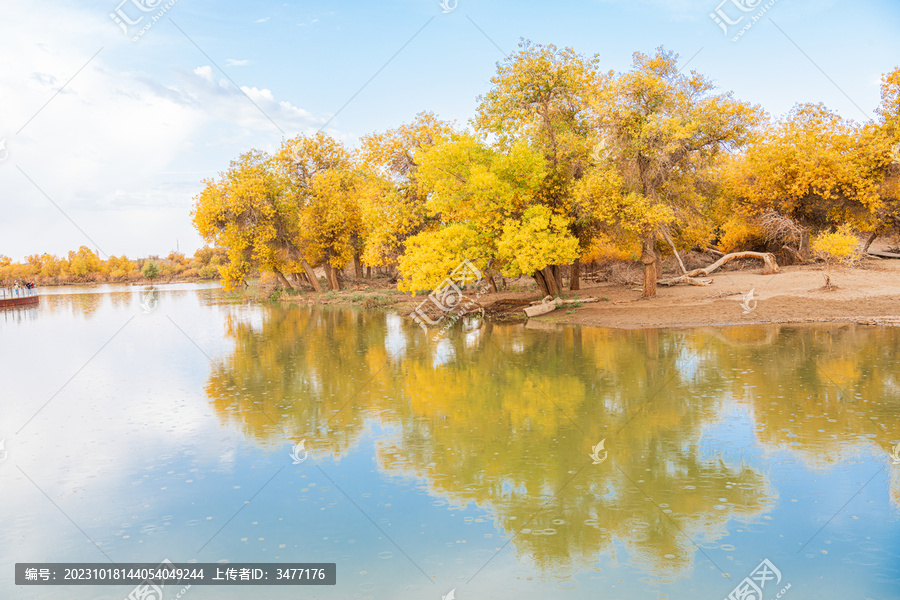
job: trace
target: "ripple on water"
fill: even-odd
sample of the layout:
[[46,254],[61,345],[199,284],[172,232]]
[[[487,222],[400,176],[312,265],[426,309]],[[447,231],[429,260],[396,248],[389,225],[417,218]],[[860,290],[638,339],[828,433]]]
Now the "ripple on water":
[[578,584],[577,580],[573,579],[565,579],[557,583],[557,588],[569,591],[578,589]]

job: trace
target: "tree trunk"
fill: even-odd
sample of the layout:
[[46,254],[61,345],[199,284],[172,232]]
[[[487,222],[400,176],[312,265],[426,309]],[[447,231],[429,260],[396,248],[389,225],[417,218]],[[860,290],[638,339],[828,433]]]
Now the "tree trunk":
[[492,275],[486,272],[485,277],[490,287],[491,292],[495,292],[494,293],[498,292],[498,289],[495,281]]
[[333,268],[327,260],[323,264],[325,271],[326,279],[329,290],[339,291],[341,287],[338,273],[338,269]]
[[353,259],[356,279],[359,280],[363,278],[363,268],[360,259],[359,253],[355,253]]
[[282,272],[278,269],[274,269],[274,272],[280,281],[286,288],[290,290],[294,290],[292,285]]
[[657,268],[656,269],[657,257],[655,247],[655,233],[649,233],[645,235],[643,242],[641,260],[644,266],[643,272],[644,276],[643,281],[643,289],[642,298],[652,298],[656,297]]
[[545,267],[544,269],[536,271],[533,276],[538,285],[543,297],[548,296],[554,297],[559,295],[559,289],[556,284],[556,280],[551,271],[551,267]]
[[371,279],[372,277],[372,268],[371,266],[367,266],[366,269],[366,277],[367,279]]
[[866,241],[862,250],[862,254],[867,253],[871,245],[880,234],[880,230],[875,228],[870,234]]
[[810,238],[809,229],[805,228],[801,234],[799,253],[803,261],[805,262],[809,260],[809,250]]
[[549,268],[553,278],[555,285],[556,290],[553,296],[557,295],[564,289],[562,279],[562,273],[559,265],[551,265]]
[[548,287],[543,275],[542,271],[538,270],[533,273],[533,277],[538,286],[542,297],[545,297],[551,294],[550,293]]
[[570,291],[580,290],[580,261],[576,258],[572,264],[570,268],[570,283],[569,287]]
[[317,292],[321,292],[322,288],[313,268],[304,258],[301,262],[301,264],[308,279],[313,288]]

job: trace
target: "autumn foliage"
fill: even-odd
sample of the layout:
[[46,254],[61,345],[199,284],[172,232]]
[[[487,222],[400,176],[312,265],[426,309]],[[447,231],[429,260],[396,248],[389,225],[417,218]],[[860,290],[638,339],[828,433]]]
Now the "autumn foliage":
[[173,252],[164,258],[154,257],[132,260],[124,256],[110,256],[104,260],[98,253],[83,245],[76,251],[70,251],[64,257],[48,254],[29,255],[23,263],[14,262],[8,257],[0,256],[0,285],[28,282],[43,285],[51,285],[85,283],[101,283],[142,282],[146,276],[144,272],[151,264],[156,266],[152,279],[161,278],[167,281],[174,279],[219,279],[219,267],[226,263],[224,250],[217,248],[203,247],[195,252],[193,259],[186,258],[184,254]]
[[302,287],[340,289],[342,273],[352,262],[359,277],[364,266],[391,269],[401,289],[415,292],[436,288],[461,260],[468,259],[489,277],[531,275],[545,294],[558,295],[567,271],[572,289],[578,289],[578,264],[599,259],[638,258],[643,265],[645,298],[654,296],[663,254],[718,244],[720,249],[774,252],[794,261],[810,259],[810,238],[842,228],[843,235],[877,235],[900,226],[900,145],[900,68],[884,76],[878,121],[859,125],[818,104],[800,104],[782,118],[772,118],[761,109],[718,90],[701,73],[684,71],[677,55],[660,47],[654,54],[635,53],[632,67],[625,72],[603,71],[600,57],[586,57],[572,49],[521,42],[519,50],[501,62],[466,129],[426,112],[392,130],[363,136],[355,149],[321,132],[287,139],[272,155],[255,149],[237,158],[194,199],[193,222],[207,242],[224,248],[228,259],[221,272],[226,285],[238,284],[255,271],[273,272],[285,287]]

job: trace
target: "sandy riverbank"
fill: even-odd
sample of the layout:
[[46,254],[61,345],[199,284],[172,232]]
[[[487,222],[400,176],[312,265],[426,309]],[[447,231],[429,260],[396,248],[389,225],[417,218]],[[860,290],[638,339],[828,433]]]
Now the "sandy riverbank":
[[[760,271],[726,271],[712,274],[713,284],[704,287],[690,286],[660,287],[656,299],[643,300],[631,287],[602,284],[584,289],[581,293],[582,298],[588,295],[607,297],[610,301],[584,305],[570,312],[558,310],[536,319],[540,321],[623,328],[643,328],[762,323],[820,322],[829,321],[885,323],[900,322],[900,261],[865,261],[860,267],[833,271],[831,281],[839,287],[833,291],[824,290],[823,270],[819,266],[783,267],[777,275],[760,275]],[[753,310],[748,313],[742,305],[744,295],[752,291],[756,301]]]
[[[719,270],[711,276],[713,283],[708,286],[687,286],[659,287],[656,299],[643,300],[639,289],[629,284],[583,282],[579,292],[566,292],[565,296],[602,298],[600,302],[584,304],[580,307],[559,310],[530,320],[536,325],[557,323],[620,328],[650,328],[765,323],[822,322],[900,323],[900,260],[866,259],[853,268],[840,268],[833,271],[831,280],[838,288],[832,291],[824,290],[824,267],[819,265],[787,266],[775,275],[761,275],[761,264],[745,265],[743,270]],[[385,282],[367,281],[340,292],[301,295],[283,301],[305,304],[353,304],[370,308],[384,308],[403,313],[411,312],[423,298],[397,292]],[[512,284],[513,291],[485,294],[477,300],[490,314],[498,301],[508,306],[507,319],[525,320],[521,305],[540,298],[536,289],[516,290],[519,286],[530,285],[526,277]],[[741,302],[752,289],[755,302],[747,304],[754,309],[747,313]]]

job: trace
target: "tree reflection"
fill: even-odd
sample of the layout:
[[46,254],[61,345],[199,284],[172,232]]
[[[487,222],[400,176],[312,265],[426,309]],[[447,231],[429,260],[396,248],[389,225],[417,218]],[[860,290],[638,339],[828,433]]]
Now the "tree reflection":
[[[722,405],[736,397],[757,415],[758,435],[765,445],[791,440],[790,447],[818,458],[839,451],[829,433],[871,435],[871,412],[836,411],[837,397],[823,382],[822,369],[831,368],[849,390],[868,385],[867,394],[884,390],[863,376],[874,367],[876,349],[886,341],[857,329],[851,338],[803,328],[768,328],[667,332],[564,329],[552,334],[490,324],[475,332],[457,331],[436,343],[398,317],[346,310],[267,308],[260,325],[232,318],[227,325],[235,350],[213,370],[206,389],[220,416],[266,445],[306,439],[307,449],[342,456],[363,433],[364,418],[375,418],[392,427],[393,434],[378,441],[378,459],[383,470],[421,478],[435,494],[458,506],[473,503],[492,513],[521,557],[549,573],[594,562],[602,554],[615,554],[617,543],[659,577],[686,575],[700,545],[723,537],[730,520],[752,521],[773,506],[775,494],[765,476],[752,467],[705,453],[699,445],[704,428],[716,422]],[[587,452],[600,439],[607,439],[608,461],[593,466]],[[856,416],[857,420],[820,427],[815,414]],[[855,370],[844,365],[862,345]],[[743,401],[745,389],[753,389],[753,397]]]
[[[308,449],[341,457],[363,433],[364,419],[373,418],[391,426],[392,434],[377,441],[378,460],[384,471],[423,479],[434,494],[458,506],[474,503],[493,514],[520,556],[549,574],[595,562],[601,554],[615,555],[617,543],[660,578],[686,575],[700,545],[724,537],[730,520],[751,521],[773,507],[776,494],[766,477],[752,467],[703,452],[700,443],[704,428],[716,424],[726,403],[742,404],[752,413],[761,445],[797,451],[810,464],[825,468],[864,444],[887,454],[900,436],[895,358],[891,357],[897,331],[856,327],[742,327],[680,331],[624,331],[570,328],[550,333],[515,326],[486,324],[476,331],[456,330],[441,340],[430,340],[399,316],[347,310],[269,307],[259,325],[230,318],[226,326],[235,350],[215,368],[205,389],[221,417],[267,445],[305,438]],[[609,460],[591,465],[589,449],[604,438]],[[900,497],[894,476],[891,496]]]
[[771,449],[791,449],[812,467],[826,468],[867,447],[885,456],[890,455],[893,445],[900,440],[900,404],[897,355],[898,331],[893,328],[827,325],[806,327],[780,326],[769,328],[766,343],[745,343],[749,336],[759,336],[760,328],[736,328],[725,330],[718,341],[725,346],[718,352],[720,369],[725,372],[738,372],[730,387],[735,395],[743,398],[754,414],[759,442]]

